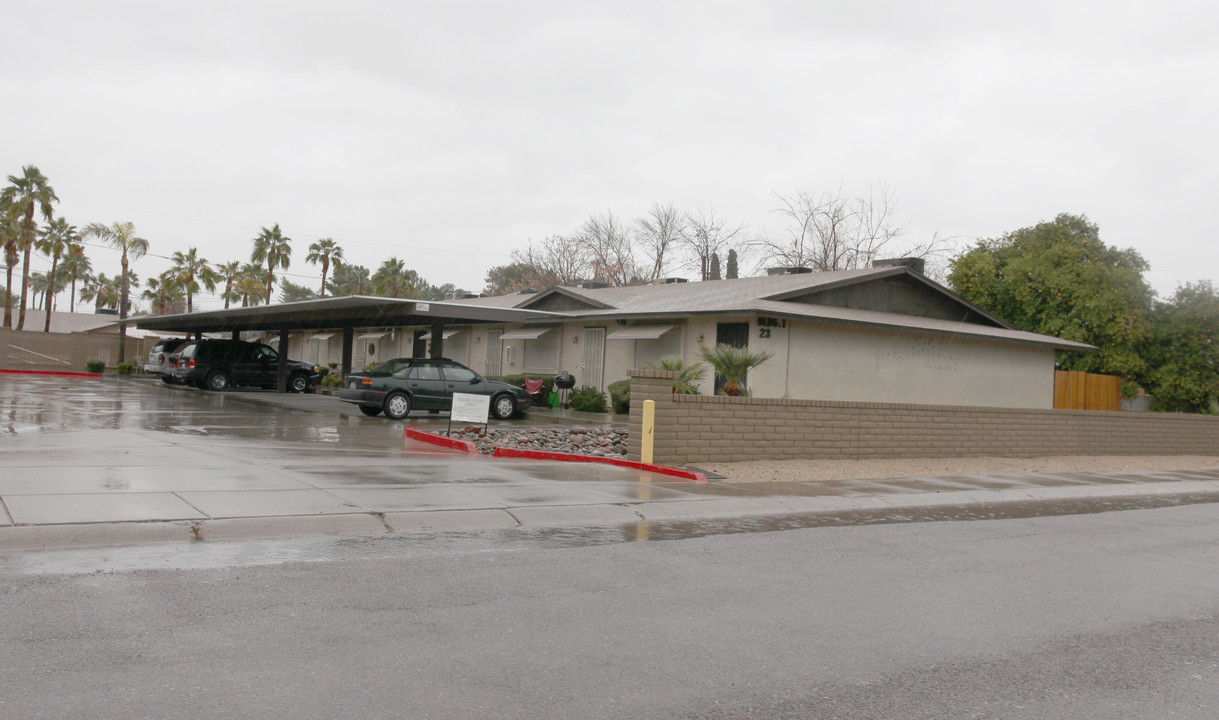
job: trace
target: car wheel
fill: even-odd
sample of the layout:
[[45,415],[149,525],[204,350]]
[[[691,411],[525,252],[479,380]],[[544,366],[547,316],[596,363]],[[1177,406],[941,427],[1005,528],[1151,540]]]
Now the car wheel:
[[161,375],[160,378],[163,383],[167,384],[171,384],[174,382],[172,378],[166,375]]
[[382,412],[382,408],[376,406],[362,405],[358,406],[362,413],[370,417],[379,415]]
[[302,374],[294,374],[289,379],[288,384],[288,388],[291,392],[298,393],[303,393],[307,391],[309,387],[309,380],[307,376]]
[[229,379],[224,372],[214,371],[207,376],[206,383],[207,389],[214,391],[225,391],[229,386]]
[[516,402],[509,394],[501,394],[492,399],[492,411],[496,418],[502,420],[511,418],[516,413]]
[[399,420],[407,417],[411,409],[411,398],[404,393],[396,392],[391,394],[385,399],[383,408],[386,417],[395,420]]

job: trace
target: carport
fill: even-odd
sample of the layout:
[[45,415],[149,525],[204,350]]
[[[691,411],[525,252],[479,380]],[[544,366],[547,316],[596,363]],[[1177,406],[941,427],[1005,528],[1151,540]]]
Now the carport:
[[563,316],[557,313],[452,302],[360,296],[347,296],[298,302],[171,315],[132,318],[128,321],[145,330],[179,332],[185,335],[208,333],[231,333],[232,339],[238,339],[241,332],[277,333],[279,338],[278,392],[285,392],[287,380],[287,351],[289,333],[293,331],[328,330],[342,333],[342,374],[350,374],[356,328],[391,328],[413,326],[430,327],[431,357],[442,357],[446,328],[490,324],[526,323],[552,321]]

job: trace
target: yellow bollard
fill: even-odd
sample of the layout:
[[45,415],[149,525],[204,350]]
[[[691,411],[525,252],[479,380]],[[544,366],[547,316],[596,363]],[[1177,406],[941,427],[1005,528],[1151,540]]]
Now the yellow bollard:
[[655,412],[655,402],[652,400],[645,400],[643,404],[642,432],[641,443],[641,462],[649,464],[653,463],[653,459]]

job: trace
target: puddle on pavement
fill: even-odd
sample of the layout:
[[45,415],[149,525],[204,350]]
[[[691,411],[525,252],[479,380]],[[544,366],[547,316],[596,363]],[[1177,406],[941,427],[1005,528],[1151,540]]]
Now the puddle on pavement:
[[12,552],[0,558],[0,573],[70,575],[157,570],[196,570],[300,563],[436,557],[455,554],[516,552],[529,550],[574,548],[638,542],[663,542],[723,535],[903,523],[1002,520],[1152,509],[1219,502],[1219,493],[1192,493],[1188,494],[1031,501],[793,514],[717,520],[657,522],[565,528],[522,528],[474,532],[420,533],[351,538],[304,537],[280,540],[209,542],[53,551]]

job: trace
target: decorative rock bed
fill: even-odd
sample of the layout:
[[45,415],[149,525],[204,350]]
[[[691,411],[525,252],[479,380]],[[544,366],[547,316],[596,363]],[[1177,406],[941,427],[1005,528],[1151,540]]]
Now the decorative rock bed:
[[473,442],[481,454],[491,455],[497,447],[512,448],[625,459],[627,451],[628,431],[622,429],[604,428],[593,429],[580,427],[548,429],[536,428],[513,430],[489,429],[484,438],[481,426],[468,426],[460,430],[454,428],[451,438]]

